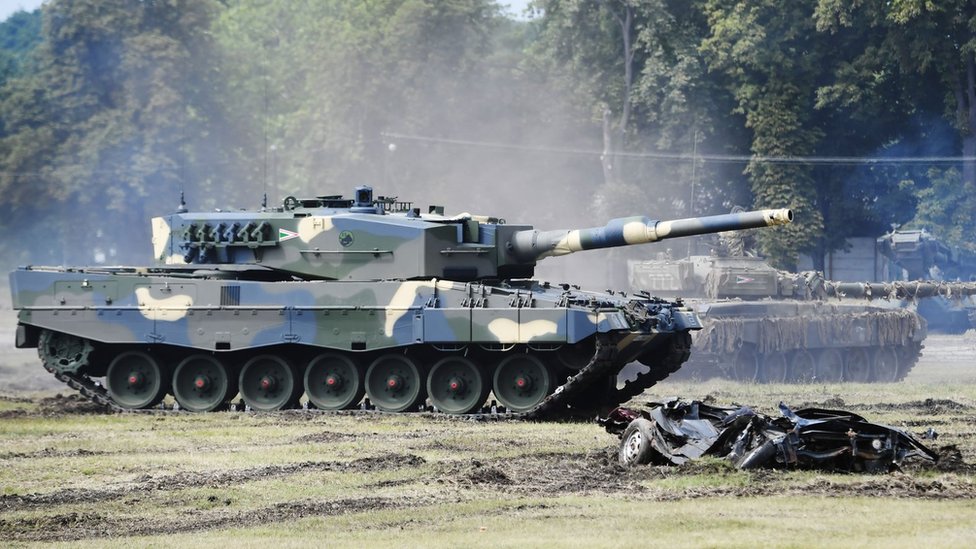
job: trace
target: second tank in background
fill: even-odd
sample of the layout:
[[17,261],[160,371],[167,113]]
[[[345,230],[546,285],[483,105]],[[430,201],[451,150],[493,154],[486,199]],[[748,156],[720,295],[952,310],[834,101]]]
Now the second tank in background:
[[913,308],[903,306],[905,301],[915,301],[937,296],[976,295],[976,285],[968,283],[838,283],[825,280],[819,272],[789,273],[775,269],[758,256],[710,254],[674,260],[665,254],[650,260],[628,262],[631,287],[662,296],[681,295],[696,309],[705,328],[695,336],[694,351],[683,373],[702,378],[718,376],[750,381],[771,382],[807,381],[892,382],[904,378],[918,360],[926,334],[926,322]]

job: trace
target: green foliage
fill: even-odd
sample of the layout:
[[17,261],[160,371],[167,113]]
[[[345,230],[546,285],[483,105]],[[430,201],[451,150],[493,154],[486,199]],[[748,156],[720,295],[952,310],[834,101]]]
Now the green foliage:
[[[934,113],[941,111],[957,132],[957,143],[943,154],[976,157],[976,82],[973,77],[976,72],[976,6],[966,1],[931,2],[919,0],[902,0],[894,2],[871,0],[849,3],[832,0],[818,0],[815,14],[818,29],[835,35],[854,34],[860,36],[860,43],[849,49],[849,62],[837,74],[834,82],[822,88],[820,103],[826,105],[862,105],[878,113],[877,105],[896,106],[905,117],[919,112]],[[929,229],[945,238],[949,244],[972,247],[971,221],[976,215],[973,203],[958,194],[958,190],[976,185],[976,164],[965,162],[961,171],[936,169],[919,171],[908,176],[919,207],[911,225],[929,225]],[[912,138],[910,128],[903,125],[888,132],[894,139],[906,141]],[[958,185],[946,185],[946,181],[956,181]]]
[[0,87],[11,77],[22,73],[27,62],[30,54],[40,41],[41,19],[41,13],[39,9],[32,12],[20,11],[16,12],[4,21],[0,22]]
[[[736,125],[719,123],[730,118],[730,100],[714,77],[710,76],[697,47],[707,27],[698,2],[652,0],[636,2],[628,1],[551,0],[537,3],[545,12],[538,41],[533,46],[532,53],[555,84],[571,93],[579,125],[596,138],[600,137],[603,112],[610,113],[610,155],[617,154],[612,175],[596,192],[601,216],[633,214],[636,209],[673,217],[714,212],[751,201],[746,193],[738,192],[733,182],[742,175],[731,172],[728,165],[706,165],[690,158],[693,154],[734,152],[737,145],[741,146],[742,132]],[[649,150],[690,157],[680,162],[641,155]],[[625,10],[631,10],[630,27],[625,26]],[[625,46],[631,47],[629,60],[626,55]]]
[[811,168],[805,165],[770,163],[764,157],[813,156],[825,133],[812,122],[814,113],[810,106],[814,89],[825,59],[823,47],[817,43],[807,3],[775,0],[732,3],[710,0],[704,6],[711,31],[701,44],[711,69],[726,74],[730,80],[730,90],[737,102],[737,110],[746,116],[746,124],[752,131],[751,151],[756,156],[747,168],[756,207],[792,207],[797,215],[797,222],[783,230],[759,232],[758,238],[762,250],[777,265],[787,267],[794,265],[799,251],[811,251],[823,232],[823,213],[818,204]]
[[[146,2],[127,0],[65,2],[56,0],[43,6],[43,41],[33,57],[38,70],[8,81],[0,111],[8,113],[0,140],[0,161],[4,167],[0,187],[5,197],[4,220],[10,228],[31,225],[31,219],[48,220],[41,228],[42,241],[59,242],[62,249],[30,250],[47,261],[91,261],[90,250],[100,248],[107,254],[132,260],[138,255],[126,253],[122,248],[143,248],[148,239],[145,218],[161,210],[142,206],[148,199],[164,197],[172,205],[185,178],[206,179],[212,171],[204,163],[220,162],[220,157],[198,157],[195,146],[210,139],[210,124],[221,115],[209,106],[207,97],[216,69],[207,31],[218,7],[214,2],[177,0]],[[77,230],[81,227],[102,227],[103,235]]]
[[972,238],[976,231],[976,217],[972,216],[976,208],[976,185],[963,179],[960,171],[951,168],[946,170],[931,169],[928,175],[929,185],[918,190],[919,204],[915,217],[909,227],[926,228],[937,238],[971,251],[976,251],[976,241]]
[[[944,235],[962,245],[975,212],[957,191],[976,181],[976,164],[932,172],[928,166],[771,162],[770,158],[819,156],[976,155],[976,92],[967,77],[974,64],[976,11],[968,2],[787,0],[537,0],[542,16],[529,22],[506,19],[494,0],[247,1],[239,0],[51,0],[34,13],[17,13],[0,27],[0,229],[25,231],[43,245],[27,248],[18,237],[0,243],[6,262],[91,263],[91,249],[102,248],[109,260],[143,262],[148,244],[146,217],[172,209],[183,188],[192,207],[254,206],[262,190],[273,202],[286,195],[342,192],[366,182],[390,194],[417,192],[492,206],[545,227],[565,226],[557,217],[604,217],[645,212],[665,218],[716,213],[733,205],[795,208],[795,225],[758,235],[765,253],[781,266],[790,266],[799,254],[839,248],[847,236],[877,234],[896,223],[946,224]],[[430,137],[512,144],[498,150],[440,142]],[[605,147],[606,155],[540,153],[536,145],[593,151]],[[569,209],[553,197],[579,205]]]

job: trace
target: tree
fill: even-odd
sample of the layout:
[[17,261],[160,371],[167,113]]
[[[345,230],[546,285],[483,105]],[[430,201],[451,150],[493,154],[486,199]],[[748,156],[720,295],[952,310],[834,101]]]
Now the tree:
[[756,207],[792,207],[797,213],[797,221],[782,230],[760,232],[758,239],[763,250],[776,264],[788,267],[795,263],[797,251],[812,251],[823,232],[823,215],[816,202],[817,196],[810,168],[801,164],[770,162],[766,158],[813,155],[824,133],[811,123],[813,92],[824,58],[813,38],[812,8],[804,3],[775,0],[756,2],[708,0],[705,7],[712,34],[701,44],[711,70],[721,72],[730,78],[738,110],[745,115],[747,127],[753,131],[751,150],[755,157],[746,169],[751,181]]
[[0,87],[8,79],[21,73],[24,69],[30,55],[40,40],[41,20],[40,9],[32,12],[18,11],[4,21],[0,22]]
[[[936,154],[948,155],[961,153],[968,160],[961,163],[961,169],[933,169],[911,174],[908,187],[916,190],[919,206],[912,225],[927,225],[938,236],[946,238],[950,243],[974,249],[971,236],[976,228],[976,202],[970,199],[976,190],[976,136],[976,33],[976,6],[967,1],[927,2],[916,0],[842,2],[838,0],[818,0],[816,12],[817,27],[820,31],[834,36],[869,28],[867,37],[858,48],[849,50],[851,58],[846,71],[839,73],[831,84],[823,88],[823,100],[856,105],[867,100],[861,90],[871,91],[883,85],[904,87],[911,93],[911,100],[906,102],[922,114],[943,111],[957,133],[957,139],[937,141],[944,146]],[[896,135],[893,141],[912,137]],[[932,93],[933,89],[941,89],[942,93]]]
[[213,57],[207,31],[218,7],[215,2],[180,0],[79,0],[70,2],[55,0],[43,6],[43,41],[34,55],[35,72],[11,80],[0,108],[6,123],[0,145],[0,164],[5,168],[0,183],[5,199],[7,229],[44,232],[43,242],[60,242],[60,250],[31,250],[35,261],[91,262],[91,250],[101,248],[109,260],[144,260],[149,244],[147,217],[172,209],[186,178],[212,180],[227,171],[214,169],[222,157],[198,155],[197,145],[204,146],[212,136],[211,127],[221,114],[212,110]]
[[744,201],[742,194],[735,189],[742,176],[726,172],[727,166],[701,164],[701,160],[691,158],[696,152],[729,153],[738,137],[734,126],[720,122],[729,117],[729,96],[710,74],[698,49],[708,29],[699,3],[658,0],[629,1],[551,0],[537,3],[544,9],[541,36],[534,53],[548,70],[554,86],[574,91],[581,125],[602,136],[603,185],[595,191],[607,214],[633,213],[636,206],[663,216],[695,215]]

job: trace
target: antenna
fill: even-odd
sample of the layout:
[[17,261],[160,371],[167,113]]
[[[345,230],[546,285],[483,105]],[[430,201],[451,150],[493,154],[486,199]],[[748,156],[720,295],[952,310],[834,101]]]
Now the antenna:
[[269,153],[268,138],[268,125],[269,103],[269,77],[267,71],[267,66],[265,66],[264,85],[264,113],[263,127],[264,149],[263,174],[263,183],[264,189],[262,205],[262,209],[266,209],[267,205],[268,173],[268,157]]
[[[696,168],[697,166],[697,150],[699,133],[697,127],[696,127],[693,134],[693,142],[691,180],[691,189],[689,205],[689,213],[690,217],[695,217],[695,190],[697,178]],[[693,243],[692,239],[688,239],[688,256],[691,257],[693,250]]]
[[176,213],[185,213],[188,211],[186,206],[185,199],[186,165],[186,144],[187,140],[186,131],[186,108],[180,109],[181,123],[181,135],[179,151],[179,170],[180,192],[180,202],[178,207]]

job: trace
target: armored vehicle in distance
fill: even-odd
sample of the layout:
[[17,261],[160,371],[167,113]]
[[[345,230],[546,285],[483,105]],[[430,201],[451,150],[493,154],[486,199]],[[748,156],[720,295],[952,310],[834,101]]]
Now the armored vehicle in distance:
[[630,286],[663,296],[682,295],[686,304],[696,309],[704,327],[694,338],[694,352],[682,373],[704,377],[720,376],[746,381],[774,382],[811,381],[893,382],[902,379],[917,362],[926,333],[926,323],[914,310],[902,306],[902,302],[941,296],[976,294],[976,284],[924,282],[874,283],[840,283],[828,281],[818,272],[790,273],[775,269],[760,257],[708,255],[674,260],[663,256],[655,260],[633,261],[629,264]]
[[[689,355],[690,332],[701,327],[694,313],[681,302],[640,295],[586,292],[568,284],[552,285],[531,280],[537,260],[590,249],[639,244],[669,238],[788,223],[793,219],[790,210],[769,210],[658,222],[640,217],[618,219],[592,229],[541,231],[488,216],[425,214],[410,203],[374,196],[370,187],[358,187],[352,199],[326,195],[308,199],[286,198],[281,207],[251,211],[196,213],[185,210],[152,219],[154,265],[141,267],[23,267],[10,274],[14,307],[19,310],[16,346],[37,348],[45,369],[91,398],[120,409],[151,409],[170,392],[183,410],[219,410],[238,395],[251,410],[272,411],[296,406],[304,393],[308,407],[333,410],[372,406],[394,414],[428,407],[454,414],[481,412],[490,392],[506,411],[528,417],[556,416],[617,405],[679,368]],[[617,371],[635,359],[651,366],[648,372],[622,389],[615,385]]]
[[[904,278],[908,280],[927,280],[936,283],[948,281],[976,281],[976,253],[947,245],[925,230],[893,230],[877,239],[877,250],[897,267],[896,271],[904,271]],[[971,296],[959,295],[938,295],[917,302],[917,311],[927,320],[929,330],[936,332],[958,334],[976,327],[976,301]],[[888,272],[886,280],[903,278],[899,272]]]

